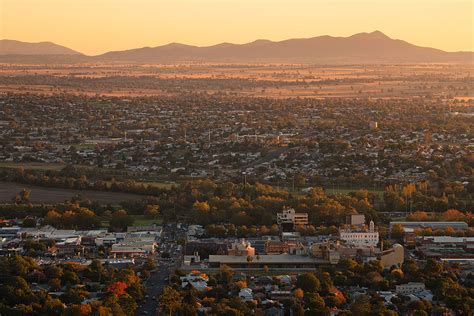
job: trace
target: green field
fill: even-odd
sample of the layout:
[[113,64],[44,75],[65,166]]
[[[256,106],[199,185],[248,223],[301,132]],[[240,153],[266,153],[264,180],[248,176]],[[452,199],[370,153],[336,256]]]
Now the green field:
[[[163,223],[163,219],[161,217],[154,219],[150,219],[146,217],[143,215],[133,215],[131,216],[135,219],[134,220],[133,226],[148,226],[154,224],[154,223],[160,225]],[[101,220],[101,226],[105,228],[109,228],[109,221],[107,220]]]
[[[169,189],[170,188],[174,185],[178,185],[177,183],[173,182],[167,182],[149,181],[135,181],[136,184],[144,185],[146,187],[150,185],[165,189]],[[105,182],[110,189],[112,182],[112,181],[105,181]]]
[[163,220],[161,217],[155,219],[151,219],[147,218],[143,215],[133,215],[134,219],[134,225],[137,226],[145,226],[150,225],[154,223],[158,224],[162,224]]
[[[379,188],[374,189],[372,188],[364,188],[360,187],[356,188],[342,188],[324,187],[324,189],[328,195],[341,194],[348,194],[352,192],[355,192],[359,190],[366,189],[371,193],[375,194],[379,199],[383,199],[384,190]],[[292,188],[287,186],[281,186],[281,188],[288,191],[295,195],[302,196],[300,195],[305,195],[305,193],[303,193],[302,189],[295,189],[295,192],[292,192]]]
[[9,168],[14,169],[22,167],[26,170],[53,170],[58,171],[65,167],[65,164],[57,163],[47,163],[31,162],[27,163],[21,162],[0,162],[0,168]]
[[[355,192],[362,189],[364,188],[351,188],[353,189],[345,188],[325,188],[327,194],[347,194],[351,192]],[[384,191],[380,189],[367,189],[369,192],[374,194],[380,198],[383,198]]]

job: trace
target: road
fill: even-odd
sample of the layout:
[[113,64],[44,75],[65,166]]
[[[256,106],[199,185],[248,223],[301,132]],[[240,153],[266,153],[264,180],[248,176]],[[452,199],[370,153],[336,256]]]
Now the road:
[[141,302],[136,311],[136,315],[157,315],[158,302],[157,298],[168,283],[168,280],[170,276],[181,263],[182,259],[182,251],[176,242],[185,235],[184,231],[177,228],[175,224],[171,226],[165,226],[163,229],[162,235],[158,242],[159,242],[159,253],[158,253],[152,257],[155,262],[157,267],[151,273],[150,277],[145,284],[146,288],[146,295],[144,301]]

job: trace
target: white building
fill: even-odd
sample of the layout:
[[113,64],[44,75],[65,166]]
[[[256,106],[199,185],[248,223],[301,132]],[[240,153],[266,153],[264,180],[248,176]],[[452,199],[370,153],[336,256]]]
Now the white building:
[[409,282],[409,283],[398,285],[396,285],[396,293],[399,294],[407,295],[422,292],[425,290],[425,284],[420,282]]
[[339,231],[341,240],[345,241],[347,245],[358,247],[376,247],[379,242],[379,232],[375,231],[375,226],[372,220],[369,225],[369,230],[362,230],[354,231],[350,229],[342,229]]

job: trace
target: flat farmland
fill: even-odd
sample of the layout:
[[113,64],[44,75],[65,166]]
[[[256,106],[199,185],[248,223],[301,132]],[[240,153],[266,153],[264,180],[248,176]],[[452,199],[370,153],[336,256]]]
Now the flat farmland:
[[35,203],[60,203],[70,199],[75,196],[79,195],[84,198],[104,204],[116,205],[123,201],[130,200],[138,200],[143,198],[145,196],[118,192],[108,192],[85,190],[79,190],[65,189],[46,187],[35,186],[6,182],[0,182],[0,202],[11,202],[14,197],[24,188],[30,190],[30,202]]
[[86,95],[127,96],[141,96],[174,95],[184,92],[226,93],[241,96],[280,98],[300,97],[305,98],[372,98],[376,99],[445,96],[461,99],[470,99],[474,97],[471,78],[474,65],[439,64],[323,65],[301,64],[209,64],[203,63],[159,65],[133,65],[107,64],[92,65],[88,64],[62,65],[32,65],[0,64],[0,92],[24,92],[49,94],[66,93]]

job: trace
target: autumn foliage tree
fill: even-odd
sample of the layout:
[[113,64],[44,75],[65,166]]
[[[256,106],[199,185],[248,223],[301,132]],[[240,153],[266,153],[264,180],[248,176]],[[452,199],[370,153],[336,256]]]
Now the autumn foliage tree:
[[111,283],[107,288],[107,292],[112,294],[118,297],[125,294],[126,293],[125,290],[126,290],[128,286],[125,282],[119,281],[117,282]]

